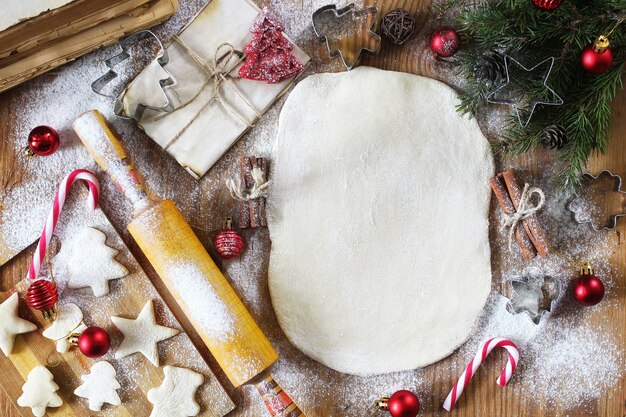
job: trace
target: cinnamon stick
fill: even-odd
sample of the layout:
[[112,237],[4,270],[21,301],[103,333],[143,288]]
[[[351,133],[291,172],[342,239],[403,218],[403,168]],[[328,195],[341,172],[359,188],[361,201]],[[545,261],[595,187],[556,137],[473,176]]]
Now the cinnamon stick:
[[[254,228],[267,226],[266,213],[266,202],[264,197],[260,197],[255,199],[240,202],[240,215],[239,228]],[[251,189],[254,185],[254,180],[252,176],[252,171],[254,167],[259,167],[267,179],[268,173],[268,162],[266,158],[257,158],[255,155],[250,157],[242,157],[240,160],[240,172],[242,181],[245,189]]]
[[[537,219],[536,215],[533,215],[521,221],[521,222],[527,234],[540,256],[544,256],[548,255],[550,246],[544,231]],[[520,186],[517,180],[515,172],[512,168],[503,172],[502,175],[516,211],[520,203],[523,191],[523,187]]]
[[[489,183],[496,196],[501,208],[505,214],[511,214],[515,212],[515,208],[507,190],[502,174],[498,174],[497,176],[489,180]],[[529,260],[533,258],[537,255],[537,251],[527,234],[523,228],[516,228],[514,234],[517,242],[525,259]]]

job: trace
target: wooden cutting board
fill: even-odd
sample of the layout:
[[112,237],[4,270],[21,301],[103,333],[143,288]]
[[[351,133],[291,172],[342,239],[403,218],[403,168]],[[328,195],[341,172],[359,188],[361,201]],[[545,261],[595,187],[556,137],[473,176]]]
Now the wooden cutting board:
[[[110,293],[106,296],[95,298],[89,288],[76,290],[64,288],[64,277],[56,277],[61,291],[60,304],[71,302],[77,304],[83,312],[85,324],[103,327],[109,332],[112,340],[110,352],[100,359],[110,361],[117,371],[118,380],[123,387],[118,391],[122,400],[122,405],[118,407],[104,406],[101,415],[139,417],[148,416],[153,408],[146,395],[149,389],[160,385],[163,379],[162,365],[170,365],[189,368],[202,374],[205,381],[196,394],[196,400],[201,406],[200,416],[211,417],[221,417],[234,409],[233,403],[192,343],[180,324],[101,210],[89,212],[84,203],[87,192],[82,186],[72,190],[62,216],[62,221],[55,235],[61,243],[88,226],[98,229],[107,236],[106,244],[120,251],[116,259],[131,272],[127,277],[110,282]],[[39,329],[28,334],[17,336],[13,353],[7,357],[0,353],[0,385],[15,405],[28,373],[35,366],[41,364],[46,365],[54,375],[55,381],[60,387],[59,393],[64,401],[64,406],[57,409],[48,408],[48,416],[66,416],[87,417],[95,414],[87,408],[87,401],[74,395],[73,390],[81,384],[80,376],[89,372],[91,366],[97,361],[85,357],[76,348],[65,354],[56,352],[54,342],[41,336],[43,329],[50,325],[42,318],[40,313],[29,308],[23,298],[29,283],[25,279],[11,290],[0,294],[0,301],[4,301],[12,292],[17,291],[20,296],[20,316],[36,323]],[[154,367],[141,353],[119,359],[114,359],[113,355],[123,337],[109,318],[113,315],[135,319],[148,300],[154,300],[157,323],[182,330],[180,334],[159,343],[160,367]],[[32,416],[30,409],[17,407],[22,416]],[[51,249],[59,249],[58,241]]]

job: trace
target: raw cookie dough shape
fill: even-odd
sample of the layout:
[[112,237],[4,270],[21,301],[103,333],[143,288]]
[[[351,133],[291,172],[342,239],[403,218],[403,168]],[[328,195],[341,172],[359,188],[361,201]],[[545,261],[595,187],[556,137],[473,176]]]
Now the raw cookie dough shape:
[[270,292],[280,325],[292,343],[309,356],[338,371],[362,376],[424,367],[449,355],[466,340],[489,295],[491,284],[490,248],[488,239],[489,179],[495,172],[490,146],[475,121],[456,113],[457,93],[441,82],[409,74],[360,67],[347,73],[311,75],[295,87],[282,109],[274,154],[271,195],[268,199],[268,221],[272,243],[269,270]]
[[161,385],[148,391],[147,398],[154,406],[152,411],[149,417],[189,417],[197,415],[200,411],[200,407],[195,398],[196,391],[202,384],[204,379],[202,375],[186,368],[170,366],[163,367],[164,375],[164,379]]
[[55,341],[57,351],[61,353],[65,353],[69,351],[71,345],[67,337],[74,333],[81,334],[87,327],[83,322],[83,313],[77,305],[72,303],[69,303],[59,306],[56,320],[52,324],[50,327],[44,330],[43,336],[54,341]]
[[54,259],[55,275],[67,281],[68,287],[76,289],[90,287],[96,297],[107,295],[109,291],[109,281],[127,276],[130,272],[115,259],[119,251],[106,245],[106,235],[99,230],[89,227],[85,227],[68,241],[63,243],[61,249]]
[[43,417],[46,413],[46,407],[59,407],[64,404],[60,396],[55,392],[59,390],[59,386],[54,381],[53,376],[47,368],[42,365],[38,365],[29,372],[27,379],[22,388],[23,393],[17,400],[17,404],[22,407],[30,407],[33,414],[37,417]]
[[12,352],[16,335],[30,332],[36,330],[37,326],[33,323],[19,317],[18,312],[19,299],[17,293],[13,293],[10,297],[0,304],[0,348],[6,357]]
[[73,391],[77,396],[88,399],[89,405],[89,409],[93,411],[100,411],[105,402],[115,406],[121,405],[121,400],[117,392],[121,387],[116,378],[116,370],[108,361],[101,361],[92,366],[89,374],[81,375],[82,384]]
[[155,366],[159,366],[159,361],[158,342],[165,340],[178,334],[179,330],[156,324],[153,301],[149,300],[145,305],[139,315],[136,319],[131,319],[113,316],[111,319],[114,324],[122,333],[124,337],[120,345],[115,352],[115,358],[119,359],[135,353],[141,353]]

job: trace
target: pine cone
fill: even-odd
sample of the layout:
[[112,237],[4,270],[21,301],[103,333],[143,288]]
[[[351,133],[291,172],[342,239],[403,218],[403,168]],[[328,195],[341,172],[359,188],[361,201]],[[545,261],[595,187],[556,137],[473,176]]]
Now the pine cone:
[[553,150],[556,149],[561,150],[568,142],[567,133],[563,127],[558,125],[553,125],[546,128],[544,134],[542,141],[544,148]]
[[474,66],[474,75],[476,80],[485,84],[489,87],[495,87],[500,85],[506,78],[506,70],[504,56],[500,53],[494,50],[491,50],[486,52],[478,58]]

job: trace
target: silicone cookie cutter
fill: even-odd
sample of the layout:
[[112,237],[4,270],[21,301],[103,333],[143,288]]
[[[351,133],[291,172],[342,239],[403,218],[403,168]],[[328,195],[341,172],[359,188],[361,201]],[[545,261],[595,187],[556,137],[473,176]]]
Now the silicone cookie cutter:
[[608,170],[604,170],[595,176],[588,174],[584,174],[584,186],[581,192],[577,193],[577,197],[569,203],[568,208],[573,214],[575,221],[581,224],[588,223],[593,229],[597,231],[614,229],[617,224],[617,218],[626,216],[626,192],[621,190],[622,182],[622,178]]
[[[143,113],[146,109],[150,109],[160,111],[168,111],[172,109],[173,105],[168,95],[163,92],[160,105],[153,105],[149,103],[139,103],[128,115],[121,99],[124,95],[127,87],[119,94],[107,94],[102,91],[115,79],[120,76],[114,67],[131,58],[131,48],[143,41],[149,39],[155,41],[158,48],[154,59],[150,61],[150,65],[155,64],[161,67],[165,66],[169,61],[169,56],[160,39],[152,32],[148,30],[142,30],[126,37],[118,42],[121,52],[105,60],[105,64],[109,69],[105,74],[93,82],[91,86],[92,90],[96,93],[103,96],[114,99],[114,112],[118,117],[137,121],[141,119]],[[163,70],[163,74],[168,74],[158,81],[162,91],[167,86],[174,84],[174,80],[167,72]]]
[[334,4],[324,6],[315,11],[312,16],[312,24],[316,35],[321,42],[325,42],[326,48],[331,57],[339,57],[348,71],[354,68],[363,52],[376,53],[380,48],[382,38],[372,30],[376,23],[378,14],[378,7],[371,6],[357,11],[355,5],[352,3],[340,9]]

